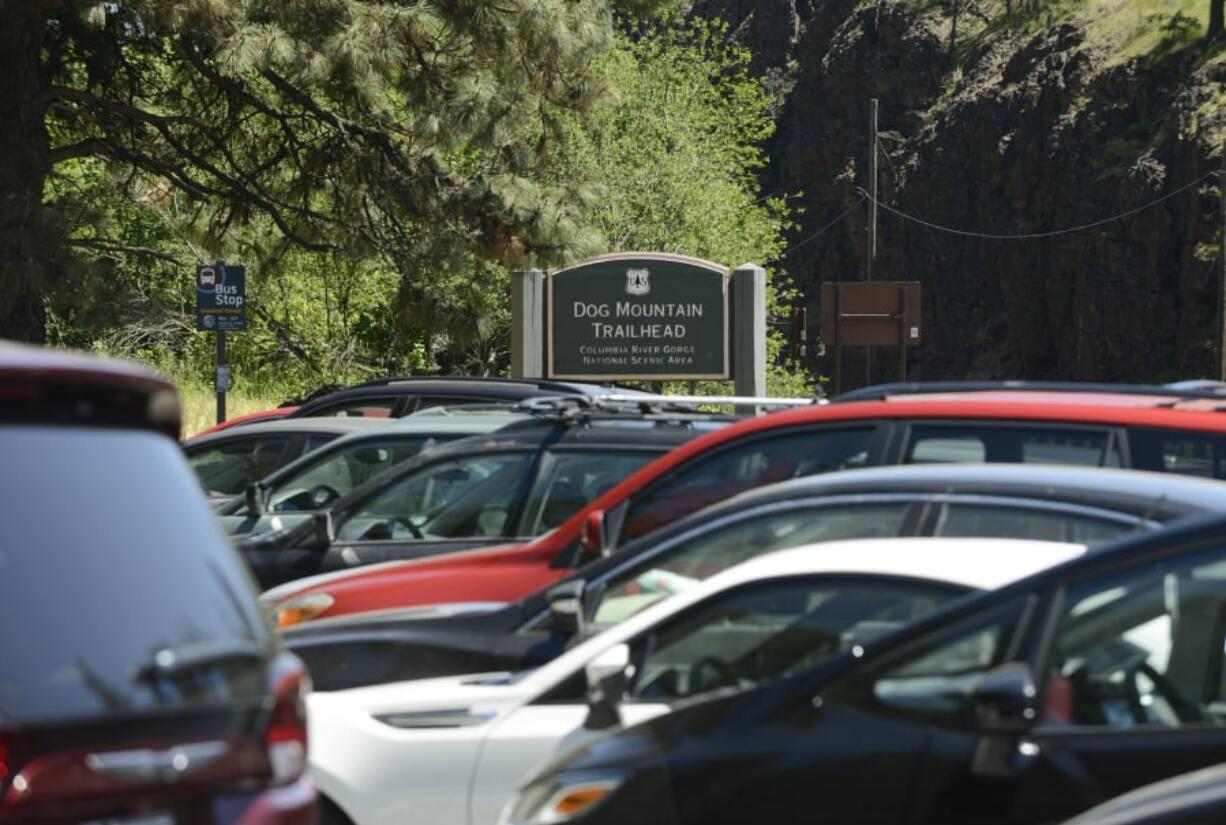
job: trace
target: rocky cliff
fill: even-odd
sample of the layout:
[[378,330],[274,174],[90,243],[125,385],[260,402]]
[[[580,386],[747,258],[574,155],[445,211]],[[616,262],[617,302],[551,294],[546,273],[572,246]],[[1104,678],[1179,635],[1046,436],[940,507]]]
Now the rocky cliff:
[[[1218,194],[1213,177],[1154,207],[1096,228],[1048,237],[1001,239],[951,233],[937,226],[986,235],[1034,235],[1093,223],[1167,196],[1217,169],[1226,133],[1226,48],[1209,49],[1198,35],[1199,20],[1182,12],[1143,13],[1128,0],[1084,0],[1081,4],[1006,16],[1003,4],[925,3],[903,0],[705,0],[695,10],[724,18],[755,53],[758,66],[786,91],[764,191],[794,194],[803,212],[785,263],[810,308],[810,333],[815,335],[820,283],[864,278],[867,210],[858,190],[866,185],[869,99],[880,100],[880,200],[934,227],[881,210],[875,278],[920,280],[924,289],[925,343],[912,355],[912,378],[1013,377],[1091,380],[1163,380],[1216,374]],[[874,379],[891,380],[894,358],[883,357]],[[952,37],[949,11],[955,4],[965,10]],[[829,357],[817,364],[829,375]]]

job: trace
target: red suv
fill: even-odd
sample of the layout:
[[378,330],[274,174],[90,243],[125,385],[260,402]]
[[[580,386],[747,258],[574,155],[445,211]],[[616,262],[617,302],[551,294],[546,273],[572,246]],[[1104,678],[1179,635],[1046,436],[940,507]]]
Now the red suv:
[[136,366],[0,342],[0,525],[0,822],[102,822],[135,825],[212,825],[216,823],[313,823],[316,791],[304,772],[306,740],[302,698],[308,683],[298,658],[281,651],[256,602],[251,580],[237,554],[223,538],[177,443],[181,417],[174,387]]
[[738,423],[687,443],[629,476],[551,533],[531,543],[303,580],[265,594],[265,601],[277,605],[278,623],[284,626],[317,617],[423,605],[506,602],[551,583],[591,558],[689,513],[753,487],[785,479],[850,468],[879,465],[948,462],[1014,462],[1138,468],[1218,478],[1226,477],[1226,416],[1215,410],[1226,406],[1226,397],[1158,387],[1013,385],[940,385],[928,393],[922,385],[869,389],[830,404],[780,412]]

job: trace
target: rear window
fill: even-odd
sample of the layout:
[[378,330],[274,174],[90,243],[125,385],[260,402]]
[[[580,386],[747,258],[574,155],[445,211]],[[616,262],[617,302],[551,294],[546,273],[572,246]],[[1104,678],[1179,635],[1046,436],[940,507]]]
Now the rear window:
[[99,716],[207,705],[264,695],[265,669],[261,658],[201,656],[198,666],[165,671],[152,667],[161,652],[266,651],[269,636],[256,607],[251,583],[236,554],[223,539],[177,444],[160,434],[132,431],[23,426],[0,428],[0,486],[3,529],[0,538],[0,682],[0,724]]
[[1123,465],[1119,442],[1112,431],[1089,429],[1057,429],[1041,427],[919,425],[911,427],[903,463],[1032,463],[1089,466],[1119,467]]

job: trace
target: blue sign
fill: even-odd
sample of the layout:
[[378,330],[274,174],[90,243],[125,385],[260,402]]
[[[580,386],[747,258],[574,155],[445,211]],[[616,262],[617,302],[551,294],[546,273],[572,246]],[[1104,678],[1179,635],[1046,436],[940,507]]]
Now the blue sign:
[[244,331],[247,327],[245,309],[245,267],[220,263],[198,266],[196,272],[196,330],[201,331]]

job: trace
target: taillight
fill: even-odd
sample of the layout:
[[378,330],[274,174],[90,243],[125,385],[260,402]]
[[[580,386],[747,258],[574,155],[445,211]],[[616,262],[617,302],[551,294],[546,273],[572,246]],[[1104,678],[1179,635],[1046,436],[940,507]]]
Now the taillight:
[[0,733],[0,793],[4,790],[8,781],[12,764],[12,756],[9,741],[5,734]]
[[274,782],[287,783],[298,779],[305,770],[307,754],[307,734],[305,696],[310,690],[310,680],[302,661],[291,653],[282,653],[273,660],[270,671],[273,700],[264,734],[264,739]]

